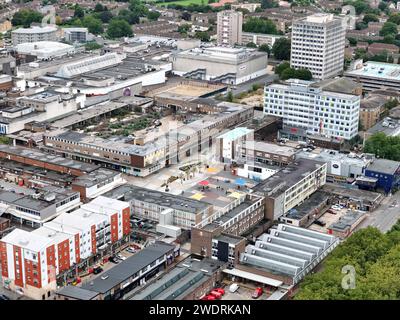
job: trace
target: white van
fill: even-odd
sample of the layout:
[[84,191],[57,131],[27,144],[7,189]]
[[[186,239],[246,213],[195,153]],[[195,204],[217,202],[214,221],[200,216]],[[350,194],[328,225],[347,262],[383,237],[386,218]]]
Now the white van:
[[239,285],[236,283],[234,283],[230,285],[229,290],[232,294],[233,293],[235,292],[239,289]]

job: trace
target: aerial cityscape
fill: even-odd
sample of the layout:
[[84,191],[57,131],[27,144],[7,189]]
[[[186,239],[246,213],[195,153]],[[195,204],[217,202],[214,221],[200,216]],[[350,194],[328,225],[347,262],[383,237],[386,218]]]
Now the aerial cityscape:
[[[400,1],[385,0],[80,0],[0,0],[0,304],[15,300],[115,300],[144,301],[218,301],[219,314],[249,314],[253,300],[400,300],[400,289]],[[182,316],[184,309],[162,309],[158,304],[149,314]],[[229,301],[246,301],[244,305],[228,308]],[[212,308],[202,314],[217,313]]]

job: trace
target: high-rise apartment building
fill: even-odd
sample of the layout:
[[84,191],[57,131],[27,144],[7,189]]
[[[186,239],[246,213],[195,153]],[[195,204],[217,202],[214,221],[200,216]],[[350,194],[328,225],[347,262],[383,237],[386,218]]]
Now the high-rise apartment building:
[[227,10],[229,11],[222,11],[218,13],[217,18],[217,40],[219,45],[223,45],[232,46],[237,43],[241,43],[242,33],[243,13],[238,11]]
[[295,79],[289,79],[286,83],[278,84],[272,84],[265,87],[265,96],[264,113],[283,118],[283,125],[287,127],[304,129],[308,134],[348,140],[356,136],[358,132],[359,113],[360,103],[360,96],[351,94],[327,91],[323,90],[319,84],[315,82]]
[[314,79],[326,79],[337,75],[343,71],[343,67],[345,44],[345,27],[342,18],[333,16],[333,14],[318,13],[293,22],[292,28],[291,51],[291,67],[298,69],[303,68],[310,70]]

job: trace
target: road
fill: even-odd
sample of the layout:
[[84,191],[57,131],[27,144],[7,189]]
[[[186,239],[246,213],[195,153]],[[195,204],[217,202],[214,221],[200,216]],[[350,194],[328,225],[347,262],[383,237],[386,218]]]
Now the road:
[[263,85],[266,83],[272,83],[273,81],[278,79],[278,76],[274,74],[268,74],[251,80],[242,84],[236,86],[236,89],[233,89],[232,92],[235,96],[243,92],[246,92],[251,89],[254,84],[259,84]]
[[[391,196],[385,197],[379,207],[375,210],[367,215],[366,219],[355,229],[357,230],[368,226],[372,226],[378,228],[381,232],[386,232],[391,229],[391,228],[400,218],[400,192],[398,192]],[[394,201],[398,203],[396,205],[392,205]]]

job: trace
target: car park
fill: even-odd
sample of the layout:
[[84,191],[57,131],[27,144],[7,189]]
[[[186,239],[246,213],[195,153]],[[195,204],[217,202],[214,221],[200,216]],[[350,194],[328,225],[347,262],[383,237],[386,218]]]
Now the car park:
[[134,254],[132,253],[136,253],[136,249],[132,248],[133,247],[129,247],[125,250],[128,252]]

